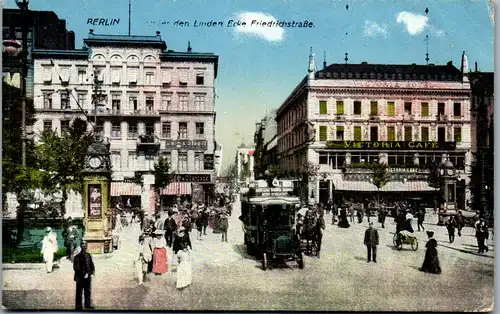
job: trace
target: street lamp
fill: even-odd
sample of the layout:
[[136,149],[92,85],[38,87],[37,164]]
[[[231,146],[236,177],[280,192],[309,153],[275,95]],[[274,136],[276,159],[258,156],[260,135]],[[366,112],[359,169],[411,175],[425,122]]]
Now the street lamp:
[[446,215],[448,209],[455,211],[457,210],[456,205],[456,189],[457,173],[455,167],[446,155],[443,162],[439,165],[439,169],[438,174],[441,180],[442,184],[442,190],[444,201],[444,209],[439,211],[438,221],[438,225],[444,224],[444,219]]
[[18,208],[17,215],[18,224],[17,229],[17,244],[20,244],[23,238],[24,230],[24,223],[25,213],[28,207],[28,204],[31,200],[29,192],[26,188],[23,188],[20,193],[18,197],[18,203],[20,204]]

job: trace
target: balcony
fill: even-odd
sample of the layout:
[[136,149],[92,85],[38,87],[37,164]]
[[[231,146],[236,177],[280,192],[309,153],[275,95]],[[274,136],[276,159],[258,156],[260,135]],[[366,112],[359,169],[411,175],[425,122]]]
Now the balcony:
[[160,147],[160,143],[158,138],[153,134],[149,133],[144,135],[140,135],[137,140],[137,149],[140,151],[148,152],[149,155],[156,154]]
[[438,114],[436,117],[436,121],[439,122],[446,122],[448,121],[448,117],[446,115],[442,114]]
[[207,140],[203,140],[197,139],[193,140],[183,139],[180,139],[176,140],[165,140],[165,149],[170,150],[184,149],[187,150],[203,150],[203,151],[207,150],[208,146],[208,144]]
[[336,120],[346,120],[346,118],[345,114],[336,114],[334,115]]

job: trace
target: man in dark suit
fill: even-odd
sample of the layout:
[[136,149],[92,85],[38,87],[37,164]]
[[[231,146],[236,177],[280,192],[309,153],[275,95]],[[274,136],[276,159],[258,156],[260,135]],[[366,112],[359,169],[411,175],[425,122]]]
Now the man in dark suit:
[[365,231],[364,244],[366,245],[368,254],[367,257],[367,262],[371,262],[372,256],[373,254],[373,262],[377,263],[376,256],[376,248],[379,243],[379,237],[378,232],[377,230],[373,228],[373,222],[369,222],[369,228]]
[[91,277],[94,276],[95,269],[93,261],[91,256],[86,250],[86,244],[82,243],[81,247],[81,251],[74,257],[74,279],[76,283],[76,294],[75,305],[77,310],[82,310],[82,292],[84,293],[85,299],[85,309],[93,309],[91,302]]

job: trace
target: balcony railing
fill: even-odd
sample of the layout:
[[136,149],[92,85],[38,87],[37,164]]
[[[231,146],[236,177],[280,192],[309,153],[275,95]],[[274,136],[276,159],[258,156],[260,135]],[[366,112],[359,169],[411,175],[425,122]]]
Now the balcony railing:
[[142,151],[146,151],[155,152],[159,149],[160,145],[159,139],[153,134],[149,133],[148,134],[140,135],[137,139],[137,146],[138,150]]
[[[98,109],[97,112],[97,116],[157,116],[159,117],[160,115],[158,110],[148,110],[144,109],[138,110],[124,110],[110,109],[104,108],[106,109]],[[97,111],[93,110],[89,110],[86,112],[90,115],[95,115]]]

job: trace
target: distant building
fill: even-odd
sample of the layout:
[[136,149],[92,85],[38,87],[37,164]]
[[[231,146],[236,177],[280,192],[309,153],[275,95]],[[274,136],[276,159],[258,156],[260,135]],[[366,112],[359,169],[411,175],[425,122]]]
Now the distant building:
[[255,153],[254,155],[255,159],[255,165],[254,170],[256,178],[259,178],[266,174],[266,171],[271,171],[277,167],[277,133],[276,110],[273,110],[268,114],[258,123],[256,123],[256,130],[254,135]]
[[379,190],[389,197],[421,197],[431,203],[437,191],[427,184],[428,173],[426,166],[432,159],[441,162],[449,159],[458,170],[458,181],[456,187],[456,196],[458,207],[463,209],[467,206],[465,200],[470,198],[469,184],[471,169],[471,123],[470,84],[462,72],[468,68],[467,63],[459,70],[450,62],[446,65],[423,65],[369,64],[365,62],[358,64],[331,64],[316,72],[314,57],[311,53],[308,73],[277,110],[279,165],[284,170],[296,169],[308,162],[320,166],[317,174],[310,179],[306,188],[301,191],[302,196],[314,202],[325,202],[332,198],[371,198],[378,188],[371,182],[370,171],[365,170],[370,163],[383,162],[389,166],[390,181]]
[[[95,35],[91,29],[88,38],[84,39],[85,48],[80,50],[56,50],[36,49],[32,52],[35,60],[35,106],[36,112],[35,133],[50,129],[62,132],[68,128],[75,117],[84,117],[79,107],[83,109],[92,121],[97,120],[96,131],[110,142],[112,173],[111,191],[112,203],[125,202],[130,198],[133,206],[139,206],[148,213],[154,212],[154,163],[160,155],[171,161],[171,171],[175,172],[173,182],[160,192],[165,205],[185,198],[199,202],[210,201],[215,182],[214,163],[215,139],[215,80],[217,75],[218,57],[212,53],[193,53],[189,44],[186,52],[169,51],[159,32],[154,36]],[[92,103],[94,74],[101,83],[103,98],[96,104]],[[75,208],[81,203],[75,199]],[[142,183],[136,183],[136,178],[140,178]]]
[[248,185],[250,183],[255,181],[254,168],[254,157],[255,147],[251,145],[247,145],[241,144],[237,149],[235,160],[236,161],[238,182],[242,186]]
[[66,21],[60,18],[52,11],[29,11],[25,22],[23,20],[20,9],[11,9],[5,8],[2,13],[3,17],[3,43],[2,68],[3,80],[15,87],[20,87],[22,67],[21,59],[19,54],[22,46],[22,28],[24,24],[27,28],[28,48],[28,62],[27,87],[26,94],[28,98],[33,98],[33,62],[32,49],[40,49],[73,50],[75,47],[75,35],[73,31],[67,31],[66,26]]

